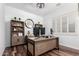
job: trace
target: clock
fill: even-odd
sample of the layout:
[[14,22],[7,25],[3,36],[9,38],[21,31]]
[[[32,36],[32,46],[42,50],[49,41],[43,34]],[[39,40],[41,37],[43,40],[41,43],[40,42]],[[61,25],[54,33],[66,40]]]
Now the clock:
[[33,20],[29,19],[25,20],[25,26],[30,29],[34,27],[34,23]]

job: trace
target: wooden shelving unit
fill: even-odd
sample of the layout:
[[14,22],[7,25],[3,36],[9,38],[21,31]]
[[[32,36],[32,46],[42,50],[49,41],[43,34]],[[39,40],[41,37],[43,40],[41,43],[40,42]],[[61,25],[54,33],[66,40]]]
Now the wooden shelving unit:
[[11,46],[16,46],[17,45],[24,44],[24,22],[21,21],[11,20]]

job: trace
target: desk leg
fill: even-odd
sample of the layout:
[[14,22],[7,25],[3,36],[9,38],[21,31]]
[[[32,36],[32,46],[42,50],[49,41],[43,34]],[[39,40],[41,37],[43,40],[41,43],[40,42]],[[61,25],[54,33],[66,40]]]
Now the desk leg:
[[57,50],[59,50],[59,38],[56,38],[57,42]]

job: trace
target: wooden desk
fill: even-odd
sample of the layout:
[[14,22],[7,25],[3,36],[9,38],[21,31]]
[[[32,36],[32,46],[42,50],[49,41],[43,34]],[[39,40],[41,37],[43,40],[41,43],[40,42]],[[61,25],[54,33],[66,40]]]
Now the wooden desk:
[[41,37],[39,38],[29,38],[28,40],[27,49],[27,53],[28,55],[32,55],[37,56],[35,55],[40,55],[50,50],[55,49],[59,49],[59,38],[58,37],[46,38]]

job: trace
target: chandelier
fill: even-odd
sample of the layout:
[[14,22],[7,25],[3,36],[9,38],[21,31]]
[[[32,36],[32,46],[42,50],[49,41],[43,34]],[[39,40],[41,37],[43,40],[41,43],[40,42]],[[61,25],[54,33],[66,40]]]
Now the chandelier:
[[44,8],[45,7],[45,3],[37,3],[36,6],[38,8]]

